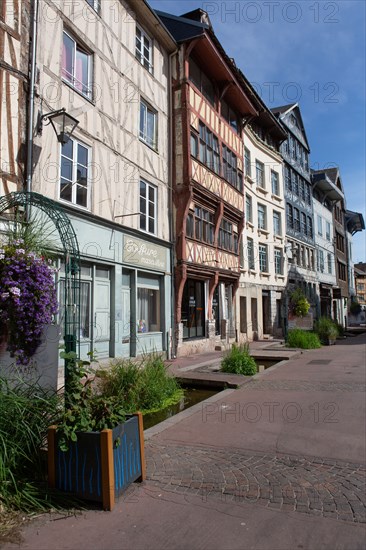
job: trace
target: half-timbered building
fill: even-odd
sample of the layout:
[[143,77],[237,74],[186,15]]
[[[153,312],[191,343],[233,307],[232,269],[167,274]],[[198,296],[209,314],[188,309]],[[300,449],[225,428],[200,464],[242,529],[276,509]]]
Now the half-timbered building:
[[173,121],[174,150],[173,171],[173,192],[175,212],[175,317],[177,329],[177,354],[182,355],[210,350],[236,337],[235,298],[239,283],[241,238],[244,225],[244,192],[242,128],[245,118],[259,114],[254,103],[254,94],[244,82],[234,64],[227,56],[216,37],[206,13],[199,9],[179,17],[157,11],[160,18],[179,44],[179,50],[173,61]]
[[[39,4],[37,26],[37,72],[35,110],[35,143],[40,150],[32,181],[32,191],[54,200],[69,216],[78,238],[81,262],[80,315],[80,344],[82,357],[96,349],[98,358],[129,357],[152,351],[170,352],[171,330],[171,247],[169,167],[169,56],[176,48],[174,40],[145,1],[84,0],[65,3],[42,0]],[[49,122],[54,113],[63,109],[79,123],[69,139],[61,144]],[[64,266],[61,262],[58,283],[61,304],[60,317],[61,326],[63,321]],[[53,124],[58,132],[60,123],[55,119]]]

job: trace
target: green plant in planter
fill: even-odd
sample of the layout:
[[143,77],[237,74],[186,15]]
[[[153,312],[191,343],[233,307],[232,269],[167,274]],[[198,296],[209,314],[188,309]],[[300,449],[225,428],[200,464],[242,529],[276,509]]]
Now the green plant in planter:
[[310,308],[310,304],[302,290],[298,288],[290,295],[290,307],[293,313],[297,316],[302,317],[306,316]]
[[82,432],[101,431],[108,428],[110,429],[125,421],[126,417],[126,413],[123,406],[123,401],[111,396],[102,396],[93,385],[95,377],[90,368],[91,362],[95,361],[93,352],[88,353],[91,361],[84,361],[77,359],[76,352],[61,352],[61,358],[67,359],[68,371],[67,391],[65,394],[65,409],[57,425],[57,431],[59,435],[59,446],[62,451],[67,451],[70,443],[77,441],[77,433]]
[[337,340],[336,339],[339,334],[339,331],[336,323],[332,319],[325,317],[320,317],[315,324],[315,330],[319,336],[321,342],[327,344],[331,341]]
[[231,349],[221,363],[221,371],[228,373],[239,374],[249,376],[256,374],[257,368],[254,358],[250,356],[248,343],[239,345],[233,344]]

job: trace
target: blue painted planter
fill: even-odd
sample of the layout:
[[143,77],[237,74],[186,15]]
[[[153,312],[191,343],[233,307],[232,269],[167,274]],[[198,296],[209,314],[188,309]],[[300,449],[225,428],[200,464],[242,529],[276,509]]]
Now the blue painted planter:
[[71,443],[68,451],[64,452],[59,449],[57,427],[50,427],[48,435],[49,450],[48,455],[49,485],[63,491],[68,492],[83,499],[102,503],[104,509],[112,510],[114,504],[114,500],[120,496],[131,483],[138,480],[142,481],[145,477],[145,467],[143,438],[142,415],[138,413],[112,430],[104,430],[100,432],[79,432],[77,442]]

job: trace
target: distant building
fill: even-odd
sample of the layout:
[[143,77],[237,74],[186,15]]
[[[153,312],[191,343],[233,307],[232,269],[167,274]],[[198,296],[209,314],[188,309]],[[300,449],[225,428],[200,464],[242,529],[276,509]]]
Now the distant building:
[[354,264],[355,282],[356,292],[356,296],[359,303],[364,307],[366,307],[366,263],[362,262],[358,262],[360,263]]
[[286,254],[288,262],[288,278],[287,299],[295,288],[301,288],[311,304],[311,311],[315,316],[318,302],[317,289],[318,280],[316,269],[316,259],[314,233],[315,232],[313,211],[312,188],[309,163],[309,156],[310,150],[299,106],[295,103],[271,109],[286,129],[288,139],[281,144],[281,151],[284,161],[284,194],[286,206]]

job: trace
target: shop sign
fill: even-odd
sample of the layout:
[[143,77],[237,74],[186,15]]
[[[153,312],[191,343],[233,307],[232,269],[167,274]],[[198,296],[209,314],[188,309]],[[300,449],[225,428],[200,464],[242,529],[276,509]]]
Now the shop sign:
[[166,271],[166,249],[160,246],[137,238],[124,235],[123,256],[123,262],[154,270],[162,271]]

